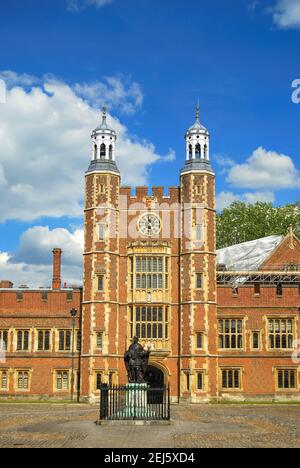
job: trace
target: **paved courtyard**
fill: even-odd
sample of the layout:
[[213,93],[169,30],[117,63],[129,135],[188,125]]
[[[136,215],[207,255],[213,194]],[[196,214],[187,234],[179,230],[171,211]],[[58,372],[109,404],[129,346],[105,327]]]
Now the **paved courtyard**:
[[14,404],[0,404],[0,448],[57,448],[95,448],[99,447],[118,448],[188,448],[231,447],[300,447],[300,405],[260,405],[256,406],[232,405],[181,405],[172,407],[173,424],[169,426],[138,427],[134,426],[119,427],[113,426],[100,427],[95,425],[98,414],[98,408],[82,405]]

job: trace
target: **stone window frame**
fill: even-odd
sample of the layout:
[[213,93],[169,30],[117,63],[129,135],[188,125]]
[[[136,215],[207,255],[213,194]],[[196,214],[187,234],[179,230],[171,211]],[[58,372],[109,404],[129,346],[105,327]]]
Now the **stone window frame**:
[[104,369],[95,369],[93,375],[93,391],[96,393],[100,394],[100,389],[97,389],[98,379],[98,375],[101,375],[101,383],[104,383],[104,379],[105,373]]
[[[237,392],[239,393],[244,391],[243,386],[243,378],[244,368],[240,366],[221,366],[219,369],[219,383],[220,389],[223,393],[230,392]],[[239,387],[232,387],[234,388],[227,387],[223,387],[223,372],[225,371],[229,372],[231,371],[233,372],[238,371],[239,373]]]
[[[204,289],[204,272],[202,271],[196,271],[195,276],[195,289],[198,291],[203,291]],[[201,287],[198,287],[198,279],[199,275],[201,278]]]
[[[56,335],[55,344],[55,351],[59,353],[71,353],[72,351],[72,328],[63,328],[63,327],[55,330],[55,337]],[[64,348],[65,349],[60,349],[60,336],[61,332],[70,332],[70,349],[66,349],[65,345]],[[64,346],[66,343],[66,334],[64,340]],[[75,342],[76,340],[76,332],[77,330],[75,328]],[[74,350],[76,350],[76,341],[75,343]]]
[[[96,352],[100,352],[103,353],[104,345],[105,335],[105,331],[103,330],[96,330],[94,333],[94,349]],[[102,337],[102,346],[100,347],[98,347],[98,335],[101,335]]]
[[[99,293],[103,294],[105,292],[106,286],[106,277],[104,273],[97,273],[96,278],[96,292]],[[102,289],[99,289],[99,283],[101,277],[102,279]]]
[[[28,327],[19,327],[14,329],[13,334],[14,334],[13,347],[14,352],[19,353],[30,353],[32,349],[32,339],[33,339],[32,335],[33,329]],[[18,333],[20,332],[28,332],[28,349],[23,350],[25,349],[18,350]],[[22,339],[22,344],[24,340],[24,336]]]
[[[141,341],[150,341],[156,342],[160,341],[167,342],[170,338],[170,308],[168,304],[154,304],[135,304],[129,307],[129,319],[130,337],[132,338],[137,335],[137,324],[140,324],[140,326],[145,325],[146,336],[143,338],[142,333],[143,327],[140,328],[140,335],[139,337]],[[152,309],[151,312],[151,317],[153,317],[153,309],[156,309],[157,317],[157,321],[148,320],[148,309]],[[153,336],[153,326],[155,323],[157,326],[157,334],[156,338],[150,337],[148,335],[149,325],[152,331],[151,333]],[[159,309],[162,309],[162,321],[158,321],[159,313]],[[160,323],[162,326],[162,337],[160,337],[158,332]],[[140,311],[140,320],[137,320],[136,312],[139,307]],[[143,316],[143,310],[145,307],[145,320],[142,320]]]
[[[299,392],[300,385],[299,376],[299,367],[295,366],[277,366],[273,368],[275,376],[275,384],[276,392],[284,393],[291,392],[291,393],[295,392]],[[279,385],[279,373],[280,371],[284,371],[295,372],[295,387],[284,388],[280,388]]]
[[[63,368],[65,369],[54,369],[53,374],[53,389],[54,393],[70,393],[71,391],[71,370],[67,368]],[[68,376],[68,385],[67,389],[63,388],[63,375],[65,372]],[[60,390],[57,385],[58,381],[58,374],[62,374],[62,387]],[[75,381],[77,374],[77,370],[74,369],[74,388],[77,388],[77,384]]]
[[[246,319],[245,317],[237,316],[236,317],[229,315],[231,316],[225,317],[217,317],[217,341],[218,339],[217,348],[218,350],[224,352],[240,351],[245,351],[246,347]],[[240,333],[235,333],[229,332],[229,334],[230,339],[232,345],[232,336],[236,336],[237,339],[241,334],[242,338],[242,347],[240,347],[236,346],[235,348],[229,347],[228,348],[224,347],[220,347],[219,339],[221,334],[225,338],[226,335],[228,335],[225,331],[223,333],[220,333],[219,325],[220,321],[225,321],[223,322],[230,321],[228,322],[237,321],[235,322],[241,321],[242,323],[242,332]],[[225,326],[222,328],[225,330]]]
[[184,384],[185,392],[190,392],[191,390],[191,381],[192,375],[190,370],[183,370],[183,374],[185,381],[184,379]]
[[[205,224],[204,222],[200,223],[199,222],[194,224],[194,242],[198,244],[201,243],[201,244],[205,242]],[[200,237],[199,235],[200,233]]]
[[[98,225],[98,242],[105,242],[107,238],[107,223],[105,222],[99,222]],[[101,230],[102,228],[102,232]]]
[[[131,291],[170,291],[170,265],[171,267],[170,255],[165,253],[156,253],[137,253],[130,255],[128,269],[130,276],[130,287]],[[154,266],[156,261],[156,267]],[[149,282],[150,278],[151,285]]]
[[75,329],[75,342],[74,351],[77,353],[81,353],[82,349],[82,345],[83,331],[79,328],[80,329]]
[[[32,374],[33,372],[31,368],[18,368],[14,370],[14,391],[17,392],[24,392],[29,393],[31,390],[32,378]],[[28,388],[19,388],[19,373],[28,373]],[[24,376],[23,379],[24,381]]]
[[[51,353],[53,349],[53,329],[49,328],[39,327],[35,329],[34,330],[34,352],[41,353],[45,352],[46,353]],[[48,332],[50,333],[49,342],[50,345],[49,350],[44,350],[46,349],[39,350],[39,334],[40,332],[44,332],[42,333]]]
[[[205,350],[205,341],[206,335],[204,331],[200,330],[199,330],[195,332],[195,337],[194,335],[195,343],[195,348],[196,352],[203,351]],[[202,345],[199,349],[198,345],[198,335],[201,335]]]
[[[55,352],[60,353],[72,353],[72,341],[73,337],[72,328],[62,327],[61,328],[57,328],[54,332],[55,336]],[[70,348],[69,350],[65,349],[63,350],[59,349],[60,347],[60,332],[70,332],[71,336],[70,337]],[[75,328],[74,331],[74,353],[77,354],[80,352],[77,348],[78,332],[82,332],[83,331],[79,328]],[[64,341],[66,344],[66,337]]]
[[[263,346],[262,341],[262,334],[261,330],[257,330],[259,329],[255,330],[251,330],[250,333],[250,347],[251,351],[257,352],[262,351]],[[254,334],[258,334],[259,344],[259,345],[256,349],[254,346]]]
[[[5,393],[9,392],[10,384],[10,369],[8,368],[0,368],[0,392]],[[6,388],[2,387],[2,379],[3,373],[6,373],[6,378],[7,384]]]
[[[206,393],[207,391],[207,371],[204,369],[195,369],[196,387],[196,392],[199,393]],[[199,375],[202,375],[202,386],[201,390],[198,386],[199,380]]]
[[[9,328],[5,328],[5,327],[0,329],[0,351],[4,352],[8,352],[9,351],[10,343],[10,332]],[[5,341],[3,339],[4,332],[5,334],[6,332],[7,336],[6,346],[2,346]]]
[[[295,350],[295,339],[296,335],[297,317],[293,316],[267,316],[266,319],[266,348],[268,352],[277,352],[281,351],[286,352],[290,352]],[[280,347],[270,347],[270,335],[274,335],[275,340],[276,342],[276,335],[280,335],[281,345],[282,343],[282,336],[285,334],[287,338],[287,343],[289,334],[288,331],[286,333],[282,333],[281,328],[281,321],[292,321],[292,343],[293,343],[291,348],[288,346],[284,348]],[[275,321],[273,322],[280,321],[280,329],[279,333],[270,333],[270,321]],[[288,330],[287,326],[285,330]]]

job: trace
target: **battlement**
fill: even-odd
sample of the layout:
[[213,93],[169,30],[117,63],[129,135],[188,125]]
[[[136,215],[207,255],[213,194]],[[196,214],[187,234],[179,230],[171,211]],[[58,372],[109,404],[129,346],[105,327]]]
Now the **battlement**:
[[151,201],[152,196],[158,204],[165,203],[171,204],[174,203],[178,203],[180,199],[180,187],[169,187],[167,193],[166,192],[164,187],[158,186],[153,187],[139,186],[135,188],[125,186],[120,187],[120,195],[127,196],[128,204],[135,203],[145,203],[148,197],[149,201]]

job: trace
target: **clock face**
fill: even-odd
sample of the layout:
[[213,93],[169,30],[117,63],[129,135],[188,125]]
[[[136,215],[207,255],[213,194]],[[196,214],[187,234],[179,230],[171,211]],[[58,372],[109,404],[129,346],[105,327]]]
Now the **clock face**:
[[161,222],[160,218],[156,215],[152,213],[147,213],[140,218],[138,225],[139,230],[143,235],[148,236],[153,236],[158,235],[161,229]]

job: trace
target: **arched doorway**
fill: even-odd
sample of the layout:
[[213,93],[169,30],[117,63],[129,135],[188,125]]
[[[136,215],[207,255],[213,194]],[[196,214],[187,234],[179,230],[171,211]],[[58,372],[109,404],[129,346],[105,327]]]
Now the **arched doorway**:
[[151,388],[162,388],[164,385],[164,373],[159,368],[149,365],[145,377],[146,382],[148,383]]
[[147,395],[148,395],[148,404],[154,404],[152,405],[162,404],[164,400],[164,375],[163,371],[158,368],[154,366],[149,366],[145,375],[145,379],[149,386],[150,386],[150,390]]

